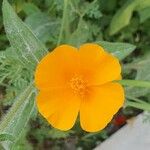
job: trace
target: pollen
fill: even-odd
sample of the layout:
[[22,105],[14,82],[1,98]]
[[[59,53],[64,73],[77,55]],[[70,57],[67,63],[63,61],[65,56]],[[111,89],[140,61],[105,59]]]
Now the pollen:
[[73,76],[69,82],[69,84],[71,88],[72,89],[74,94],[76,94],[82,97],[84,97],[87,91],[87,86],[86,81],[82,78],[84,77],[80,76],[75,75],[74,78]]

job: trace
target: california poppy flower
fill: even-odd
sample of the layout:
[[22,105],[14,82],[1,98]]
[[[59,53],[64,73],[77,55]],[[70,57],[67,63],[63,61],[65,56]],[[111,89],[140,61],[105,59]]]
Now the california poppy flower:
[[105,51],[102,47],[96,44],[84,44],[78,49],[74,47],[67,45],[62,45],[56,48],[42,59],[38,65],[36,69],[35,76],[35,83],[39,91],[37,98],[37,106],[39,111],[47,120],[52,126],[61,130],[68,130],[73,127],[74,124],[79,113],[81,127],[86,131],[93,132],[99,131],[105,127],[111,120],[113,116],[123,104],[124,100],[124,91],[121,85],[114,81],[120,78],[121,68],[118,59]]

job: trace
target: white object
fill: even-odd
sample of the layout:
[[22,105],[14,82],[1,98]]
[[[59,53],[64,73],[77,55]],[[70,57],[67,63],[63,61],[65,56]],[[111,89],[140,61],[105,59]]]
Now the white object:
[[128,124],[123,127],[115,133],[112,136],[97,147],[93,150],[150,150],[150,122],[145,122],[143,121],[145,116],[143,115],[145,114],[141,114],[139,115],[133,119],[130,120]]

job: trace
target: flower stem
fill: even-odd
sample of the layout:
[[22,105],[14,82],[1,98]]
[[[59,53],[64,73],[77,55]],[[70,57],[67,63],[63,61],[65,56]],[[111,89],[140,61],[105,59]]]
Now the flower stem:
[[58,39],[57,46],[59,46],[61,42],[63,34],[63,32],[65,24],[67,14],[67,10],[68,0],[64,0],[64,4],[63,13],[62,21],[60,31]]
[[139,87],[143,87],[150,88],[150,82],[149,81],[135,80],[119,80],[121,81],[117,81],[121,84],[127,86],[132,86]]
[[132,107],[140,109],[147,111],[150,111],[150,105],[148,102],[147,104],[143,103],[134,102],[130,101],[126,101],[125,105],[127,106],[125,107]]

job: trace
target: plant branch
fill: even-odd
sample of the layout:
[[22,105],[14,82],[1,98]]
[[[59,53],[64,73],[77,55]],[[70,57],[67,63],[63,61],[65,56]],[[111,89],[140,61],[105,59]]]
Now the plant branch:
[[60,31],[58,39],[57,46],[60,45],[63,35],[63,32],[65,24],[67,13],[68,0],[64,0],[64,4],[63,13],[62,21]]
[[149,81],[135,80],[130,80],[126,79],[128,80],[123,80],[117,81],[121,84],[127,86],[132,86],[139,87],[143,87],[150,88],[150,82]]

